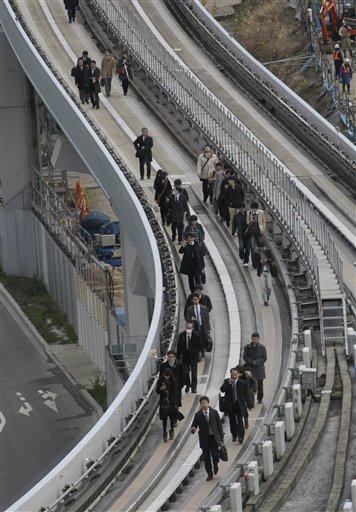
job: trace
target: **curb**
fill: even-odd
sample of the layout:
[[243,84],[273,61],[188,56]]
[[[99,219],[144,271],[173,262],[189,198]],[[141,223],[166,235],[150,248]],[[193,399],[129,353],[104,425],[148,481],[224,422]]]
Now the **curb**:
[[0,282],[0,303],[6,308],[9,313],[15,320],[20,328],[33,344],[37,345],[37,347],[43,349],[49,357],[69,381],[81,395],[93,411],[97,417],[97,421],[103,414],[103,410],[100,406],[90,394],[68,371],[63,364],[53,352],[48,344],[28,318],[12,296],[4,286]]

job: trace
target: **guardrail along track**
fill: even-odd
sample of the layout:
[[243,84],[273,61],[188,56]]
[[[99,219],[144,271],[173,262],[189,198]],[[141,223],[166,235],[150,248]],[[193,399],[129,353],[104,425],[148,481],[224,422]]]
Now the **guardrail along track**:
[[326,167],[329,167],[342,182],[346,181],[356,191],[356,153],[350,142],[299,97],[255,59],[225,31],[196,0],[163,0],[182,25],[189,33],[217,63],[220,69],[229,75],[233,81],[246,91],[265,108],[301,142],[306,146],[313,155],[317,155]]

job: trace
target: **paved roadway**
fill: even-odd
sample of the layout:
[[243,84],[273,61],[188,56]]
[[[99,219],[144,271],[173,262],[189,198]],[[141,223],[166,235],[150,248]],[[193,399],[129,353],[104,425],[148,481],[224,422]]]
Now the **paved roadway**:
[[1,338],[0,450],[1,454],[0,469],[0,510],[4,510],[45,475],[78,441],[89,429],[95,421],[92,410],[78,391],[49,357],[42,346],[38,346],[25,335],[5,307],[0,304]]

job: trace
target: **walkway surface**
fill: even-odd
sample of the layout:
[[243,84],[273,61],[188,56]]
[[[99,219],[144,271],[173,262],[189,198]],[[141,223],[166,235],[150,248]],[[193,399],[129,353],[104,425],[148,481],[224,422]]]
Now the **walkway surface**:
[[43,347],[36,344],[28,333],[25,334],[5,307],[0,305],[1,327],[1,354],[0,447],[1,456],[0,469],[0,511],[5,509],[38,481],[78,442],[94,423],[96,417],[80,393],[70,382],[46,353]]

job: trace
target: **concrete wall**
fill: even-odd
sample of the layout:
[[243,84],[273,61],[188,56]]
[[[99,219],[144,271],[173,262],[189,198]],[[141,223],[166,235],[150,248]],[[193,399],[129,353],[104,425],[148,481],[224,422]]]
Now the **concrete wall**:
[[0,32],[0,81],[1,86],[0,97],[1,138],[0,153],[0,169],[3,204],[11,208],[29,208],[31,199],[30,189],[31,181],[31,173],[30,164],[33,160],[34,139],[32,129],[30,102],[30,90],[27,78],[10,45],[4,33]]

